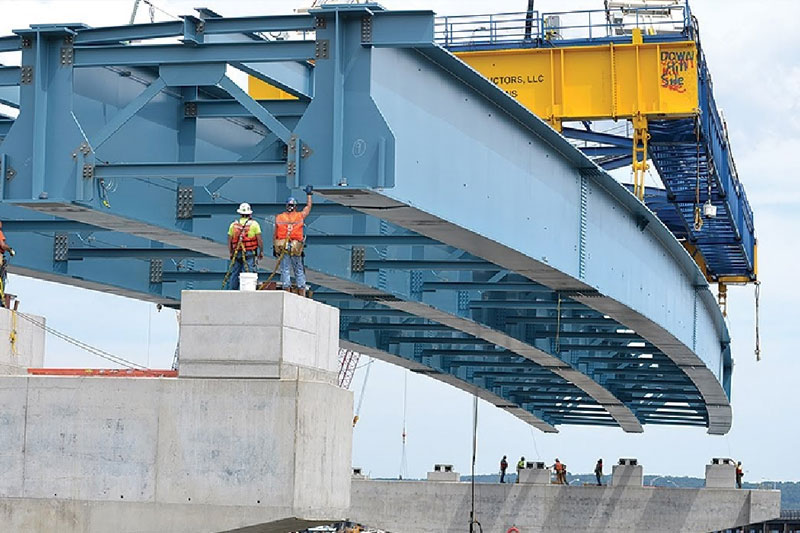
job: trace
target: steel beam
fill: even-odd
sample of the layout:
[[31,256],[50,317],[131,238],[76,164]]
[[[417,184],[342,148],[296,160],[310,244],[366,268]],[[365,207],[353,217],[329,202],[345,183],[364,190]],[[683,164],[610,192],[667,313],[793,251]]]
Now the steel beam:
[[369,271],[381,269],[406,270],[426,270],[457,271],[468,270],[473,271],[478,270],[491,271],[500,270],[500,267],[484,261],[475,261],[471,260],[455,261],[413,260],[385,260],[369,259],[365,261],[364,269]]
[[6,233],[48,232],[86,232],[107,231],[106,229],[88,224],[65,219],[35,220],[15,220],[3,220],[3,231]]
[[580,140],[596,143],[603,144],[626,149],[632,151],[632,139],[628,137],[598,132],[590,130],[584,130],[566,127],[562,129],[562,133],[565,137]]
[[7,135],[14,123],[13,119],[0,118],[0,137],[4,137]]
[[21,79],[21,70],[19,67],[7,66],[0,66],[0,86],[19,86]]
[[588,146],[584,147],[579,147],[581,151],[590,157],[605,156],[628,156],[631,152],[633,148],[628,148],[609,146]]
[[4,87],[0,86],[0,104],[6,105],[10,107],[19,108],[19,86],[10,86]]
[[309,233],[306,238],[309,245],[327,245],[350,246],[408,246],[412,245],[431,246],[443,246],[442,244],[430,238],[418,235],[329,235],[313,234]]
[[114,248],[87,247],[83,248],[68,248],[68,260],[78,260],[98,258],[123,259],[128,258],[160,259],[169,258],[208,257],[206,254],[191,250],[172,248],[134,248],[120,247]]
[[113,26],[97,28],[89,28],[78,31],[74,37],[74,45],[92,44],[96,45],[100,44],[119,43],[127,41],[137,41],[182,35],[184,26],[183,21],[170,21],[145,24],[136,24],[121,26]]
[[221,283],[225,276],[225,272],[219,271],[180,270],[182,271],[163,271],[163,282],[170,283],[188,281],[211,281],[209,282],[217,281]]
[[315,28],[315,20],[313,16],[305,14],[298,14],[294,15],[278,15],[243,17],[234,17],[204,18],[204,33],[208,35],[245,33],[254,32],[281,32],[304,31],[313,32]]
[[632,160],[632,156],[626,156],[622,157],[618,157],[607,161],[603,161],[600,163],[601,167],[605,170],[613,170],[626,167],[631,165]]
[[[252,113],[235,99],[231,99],[209,100],[205,99],[185,102],[196,107],[196,118],[250,117],[255,117]],[[298,117],[302,116],[309,103],[299,100],[256,100],[257,104],[264,108],[268,112],[275,117]]]
[[350,330],[373,330],[396,331],[452,331],[450,328],[441,324],[431,323],[417,323],[413,322],[398,324],[400,323],[383,323],[351,322],[347,324],[346,328]]
[[476,338],[452,337],[431,337],[409,336],[393,336],[386,339],[389,344],[411,343],[418,344],[441,344],[464,345],[480,345],[493,344],[486,339]]
[[94,167],[94,176],[105,178],[156,178],[179,177],[208,178],[212,177],[227,176],[242,178],[262,178],[266,176],[282,176],[286,174],[286,163],[282,161],[239,161],[237,162],[150,163],[108,164],[100,164]]
[[285,143],[289,143],[291,132],[274,116],[251,97],[234,82],[225,75],[219,83],[219,86],[228,92],[234,99],[251,113],[258,120]]
[[20,50],[22,46],[22,39],[18,36],[7,36],[0,38],[0,52],[11,52]]
[[341,317],[357,317],[361,318],[374,317],[378,318],[387,317],[414,318],[414,316],[400,310],[385,308],[354,308],[340,307],[339,312]]
[[262,42],[205,44],[194,46],[181,45],[111,46],[86,46],[74,48],[74,67],[100,67],[112,65],[143,66],[151,66],[183,64],[287,61],[303,61],[314,58],[315,43],[311,41],[266,41]]
[[[195,202],[193,209],[193,216],[198,217],[206,217],[216,215],[227,215],[234,216],[238,205],[227,202]],[[310,216],[363,216],[351,208],[334,203],[318,203],[315,201]],[[250,202],[256,216],[266,216],[278,214],[285,210],[286,203],[274,203]]]
[[313,75],[314,69],[313,64],[305,62],[283,62],[249,63],[234,62],[233,66],[245,73],[286,92],[304,102],[308,102],[313,95]]
[[582,317],[578,318],[570,317],[563,317],[559,318],[555,316],[549,317],[537,317],[514,315],[505,317],[505,321],[510,324],[525,324],[553,326],[558,322],[565,325],[578,325],[596,328],[618,328],[621,326],[611,319],[601,317],[595,313],[590,317]]
[[[314,31],[314,18],[308,15],[285,15],[283,16],[262,16],[252,17],[210,18],[202,20],[202,30],[196,33],[203,35],[226,34],[252,32]],[[94,44],[117,43],[127,41],[136,41],[177,36],[184,34],[184,21],[170,21],[156,23],[85,29],[78,31],[75,37],[75,44]]]
[[536,283],[528,282],[519,283],[501,282],[494,283],[480,282],[451,281],[445,282],[423,282],[422,287],[422,291],[445,290],[490,291],[507,292],[539,292],[552,294],[553,290]]
[[92,149],[96,150],[136,114],[162,90],[166,87],[166,83],[163,79],[159,77],[150,84],[137,96],[121,110],[116,113],[111,120],[106,123],[103,127],[89,138],[89,144]]
[[587,308],[584,304],[572,301],[564,301],[560,302],[554,301],[536,301],[514,300],[490,300],[474,300],[469,302],[469,308],[474,309],[483,309],[487,308],[494,309],[515,309],[519,310],[532,309],[556,309],[558,308],[571,310],[576,309],[580,310]]

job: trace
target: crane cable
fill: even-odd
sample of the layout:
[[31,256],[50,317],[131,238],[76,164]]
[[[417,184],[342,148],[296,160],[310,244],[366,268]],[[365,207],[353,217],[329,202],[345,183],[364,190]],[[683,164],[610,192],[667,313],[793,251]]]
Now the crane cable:
[[18,316],[31,323],[35,326],[70,344],[82,349],[92,354],[105,359],[121,366],[133,369],[139,369],[146,370],[146,367],[92,346],[35,320],[30,316],[23,313],[16,312]]
[[[698,115],[695,115],[694,122],[695,122],[696,160],[696,174],[695,193],[694,216],[694,230],[697,232],[701,230],[704,222],[702,217],[702,213],[700,205],[700,183],[701,179],[700,164],[700,124]],[[710,178],[709,181],[709,201],[710,199]]]
[[406,440],[407,436],[406,428],[407,408],[407,384],[408,372],[406,371],[404,375],[403,411],[402,438],[402,450],[400,470],[399,479],[403,479],[407,472]]
[[474,394],[473,399],[472,444],[471,480],[471,507],[469,519],[469,533],[476,533],[475,526],[477,525],[478,531],[477,533],[482,533],[482,526],[476,517],[475,508],[475,471],[477,451],[477,436],[478,414],[478,396]]
[[759,322],[759,312],[760,290],[761,281],[757,281],[754,283],[755,287],[755,350],[756,360],[761,361],[760,339]]

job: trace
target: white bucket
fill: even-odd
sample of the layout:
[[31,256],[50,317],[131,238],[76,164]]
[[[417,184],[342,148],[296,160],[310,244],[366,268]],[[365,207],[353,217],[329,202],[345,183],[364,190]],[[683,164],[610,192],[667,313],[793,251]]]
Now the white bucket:
[[239,274],[240,291],[255,291],[257,287],[258,273],[250,273],[244,272]]

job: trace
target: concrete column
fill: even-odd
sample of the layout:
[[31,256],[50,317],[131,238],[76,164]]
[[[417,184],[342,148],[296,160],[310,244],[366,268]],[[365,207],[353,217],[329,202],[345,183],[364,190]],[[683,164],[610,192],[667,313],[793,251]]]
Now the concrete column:
[[434,470],[427,473],[427,481],[447,481],[460,482],[460,474],[453,470],[453,465],[449,464],[434,464]]
[[318,379],[335,378],[338,368],[338,352],[339,316],[338,309],[283,291],[183,291],[180,324],[180,343],[179,360],[181,377],[294,378],[299,370]]
[[0,375],[27,374],[27,369],[31,367],[39,367],[43,366],[45,343],[44,318],[39,316],[26,314],[24,317],[5,308],[0,308]]
[[620,458],[617,465],[612,466],[612,476],[611,485],[615,487],[643,487],[643,468],[636,459],[628,458]]
[[735,488],[736,472],[736,464],[732,459],[722,458],[713,458],[711,464],[706,465],[705,470],[705,488],[725,488],[727,489]]
[[525,469],[520,470],[519,475],[519,483],[524,484],[528,484],[549,485],[551,482],[552,472],[550,468],[546,467],[543,462],[528,462]]

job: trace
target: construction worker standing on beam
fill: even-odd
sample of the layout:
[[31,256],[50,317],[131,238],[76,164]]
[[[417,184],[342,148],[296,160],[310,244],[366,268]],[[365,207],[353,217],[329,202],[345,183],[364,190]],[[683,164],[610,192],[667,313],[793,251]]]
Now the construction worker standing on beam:
[[231,223],[228,232],[228,239],[231,263],[227,289],[232,290],[239,290],[239,273],[244,272],[256,273],[256,258],[263,259],[263,240],[259,223],[251,218],[253,213],[251,206],[247,203],[241,203],[236,212],[241,215],[239,219]]
[[313,187],[309,185],[304,188],[307,195],[307,204],[301,211],[297,211],[297,201],[292,196],[288,198],[285,211],[276,217],[275,223],[273,255],[280,260],[281,283],[284,290],[291,290],[290,269],[294,272],[295,280],[298,292],[301,296],[305,296],[307,288],[303,262],[304,234],[304,220],[310,212],[312,205],[312,197]]

